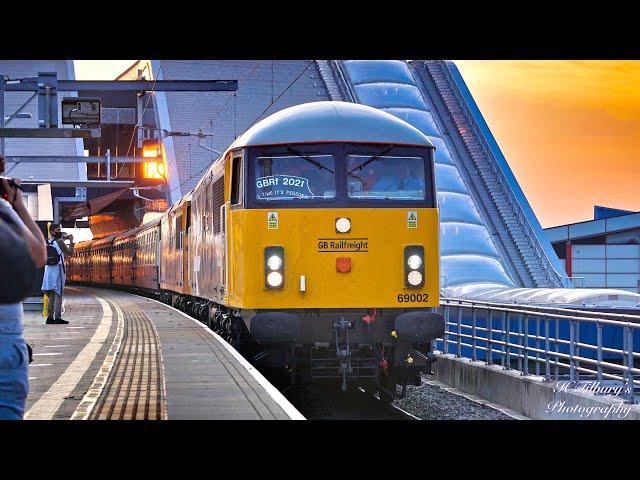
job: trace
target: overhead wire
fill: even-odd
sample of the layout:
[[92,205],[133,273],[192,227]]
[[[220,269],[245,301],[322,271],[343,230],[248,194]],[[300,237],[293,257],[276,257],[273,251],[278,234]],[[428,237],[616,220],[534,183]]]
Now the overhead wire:
[[[211,132],[213,133],[213,123],[226,109],[229,105],[230,100],[235,97],[237,101],[237,91],[241,89],[248,81],[253,76],[261,62],[260,60],[257,60],[249,71],[242,79],[238,81],[238,87],[236,91],[233,95],[229,95],[224,103],[199,129],[199,130],[203,130],[208,124],[211,128]],[[198,175],[208,168],[213,163],[217,157],[211,159],[203,169],[195,175]],[[173,188],[171,192],[177,188],[181,187],[186,182],[192,179],[194,175],[189,175],[191,176],[178,186]],[[183,154],[186,147],[183,146],[175,155],[179,156]],[[211,150],[213,150],[213,137],[211,137]],[[191,146],[191,140],[187,145]]]
[[[140,115],[133,128],[132,133],[129,144],[126,151],[126,155],[128,155],[130,150],[133,143],[134,138],[137,135],[138,129],[141,125],[145,113],[152,97],[155,92],[156,84],[159,76],[162,69],[164,60],[161,60],[159,66],[157,74],[155,76],[151,91],[147,93],[148,97],[146,102]],[[125,163],[123,162],[119,169],[116,169],[116,176],[113,178],[117,179],[122,172],[122,170],[124,167]]]
[[[278,100],[297,82],[312,64],[313,64],[314,60],[311,60],[304,66],[300,72],[275,99],[272,100],[269,104],[256,118],[248,128],[256,123]],[[174,188],[170,189],[170,193],[177,189],[181,187],[195,177],[199,176],[213,164],[216,159],[221,157],[217,157],[217,158],[213,160],[197,173],[191,175]],[[230,96],[229,99],[233,97]]]

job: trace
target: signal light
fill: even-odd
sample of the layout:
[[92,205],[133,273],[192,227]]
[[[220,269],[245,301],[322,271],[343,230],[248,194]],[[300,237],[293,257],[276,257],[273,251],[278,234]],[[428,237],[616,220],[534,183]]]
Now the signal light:
[[421,288],[424,284],[424,247],[415,245],[417,246],[406,246],[404,250],[405,270],[405,286],[409,288]]

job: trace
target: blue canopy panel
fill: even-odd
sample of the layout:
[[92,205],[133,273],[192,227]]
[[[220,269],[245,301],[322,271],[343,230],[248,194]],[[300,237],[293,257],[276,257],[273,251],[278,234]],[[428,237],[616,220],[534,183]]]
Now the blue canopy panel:
[[504,266],[504,260],[495,245],[474,201],[433,117],[406,63],[402,61],[368,61],[350,60],[343,63],[358,102],[383,110],[405,121],[424,133],[436,147],[435,160],[436,187],[440,211],[441,271],[443,286],[452,286],[475,282],[491,282],[503,287],[515,285]]

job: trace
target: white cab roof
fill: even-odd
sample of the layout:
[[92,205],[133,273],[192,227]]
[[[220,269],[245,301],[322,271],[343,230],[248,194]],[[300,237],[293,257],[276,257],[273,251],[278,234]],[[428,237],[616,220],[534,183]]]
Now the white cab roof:
[[346,142],[395,144],[400,145],[415,145],[433,147],[433,145],[423,133],[399,118],[375,108],[354,103],[333,101],[321,101],[298,105],[282,110],[255,124],[234,142],[231,148],[259,145],[288,144],[314,142]]

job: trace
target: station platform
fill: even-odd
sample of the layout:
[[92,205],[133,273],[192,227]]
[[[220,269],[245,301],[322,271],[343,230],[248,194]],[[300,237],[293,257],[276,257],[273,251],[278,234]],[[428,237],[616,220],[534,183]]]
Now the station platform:
[[305,419],[294,406],[233,348],[204,325],[176,309],[154,300],[118,291],[67,285],[65,289],[65,311],[62,317],[71,322],[67,325],[46,325],[41,312],[24,311],[24,337],[34,347],[34,360],[29,369],[30,388],[25,419],[144,419],[148,420],[173,419],[230,419],[239,420],[278,419]]

